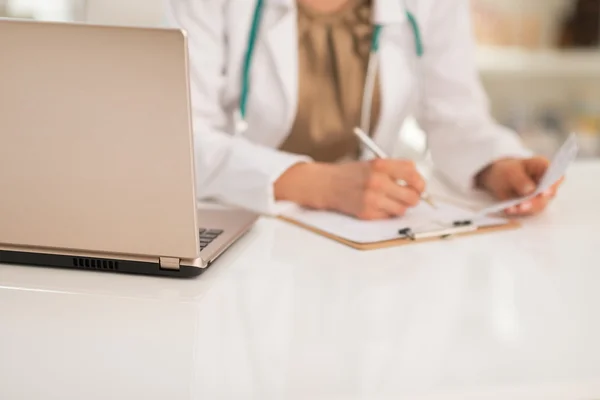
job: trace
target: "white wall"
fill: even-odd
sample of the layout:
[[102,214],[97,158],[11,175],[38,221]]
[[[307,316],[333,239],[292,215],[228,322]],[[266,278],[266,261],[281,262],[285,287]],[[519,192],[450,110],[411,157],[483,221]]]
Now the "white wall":
[[87,0],[87,6],[85,20],[90,23],[121,25],[148,26],[153,26],[162,25],[164,18],[164,12],[166,0]]
[[68,21],[80,17],[79,13],[81,6],[81,0],[0,0],[0,8],[6,7],[8,15],[27,18],[32,17],[40,20],[61,21]]

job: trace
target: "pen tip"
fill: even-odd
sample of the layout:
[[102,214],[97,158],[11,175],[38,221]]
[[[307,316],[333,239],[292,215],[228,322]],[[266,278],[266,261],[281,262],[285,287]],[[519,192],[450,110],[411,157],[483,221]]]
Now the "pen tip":
[[432,207],[437,209],[437,207],[430,197],[430,196],[427,195],[423,197],[423,200],[427,203]]

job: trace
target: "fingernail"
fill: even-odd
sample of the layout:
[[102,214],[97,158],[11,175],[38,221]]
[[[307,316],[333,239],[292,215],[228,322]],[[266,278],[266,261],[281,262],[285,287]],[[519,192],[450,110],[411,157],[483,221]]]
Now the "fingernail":
[[552,190],[545,190],[547,191],[543,192],[543,197],[551,197],[552,195]]
[[531,210],[532,206],[533,205],[529,202],[524,202],[526,203],[522,203],[519,207],[520,211],[525,212]]

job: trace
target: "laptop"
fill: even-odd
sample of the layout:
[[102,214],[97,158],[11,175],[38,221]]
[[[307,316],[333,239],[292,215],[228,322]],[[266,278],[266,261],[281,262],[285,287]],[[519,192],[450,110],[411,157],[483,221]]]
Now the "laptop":
[[31,265],[179,277],[196,277],[254,225],[258,215],[244,210],[203,210],[197,208],[193,134],[192,130],[186,36],[181,30],[166,28],[142,28],[9,20],[0,21],[0,263]]

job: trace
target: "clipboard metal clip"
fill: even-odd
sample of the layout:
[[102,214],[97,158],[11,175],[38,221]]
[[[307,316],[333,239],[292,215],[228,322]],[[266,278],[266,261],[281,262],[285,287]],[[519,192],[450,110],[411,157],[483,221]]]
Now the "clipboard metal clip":
[[400,229],[398,232],[398,234],[404,236],[413,241],[416,240],[416,237],[410,228],[403,228],[405,229]]
[[[454,221],[452,225],[454,228],[458,228],[455,231],[441,236],[441,239],[450,239],[457,235],[457,234],[462,233],[468,232],[474,230],[474,228],[472,228],[472,221],[470,220],[462,220],[458,221]],[[467,229],[462,229],[465,228]]]
[[409,228],[404,228],[399,230],[398,234],[407,238],[413,241],[421,239],[437,237],[443,239],[449,239],[459,234],[464,233],[475,231],[477,227],[473,225],[472,221],[468,220],[463,220],[461,221],[456,221],[449,227],[439,230],[419,233],[415,233]]
[[470,226],[472,225],[472,221],[470,220],[462,220],[460,221],[455,221],[453,222],[453,226],[456,227]]

